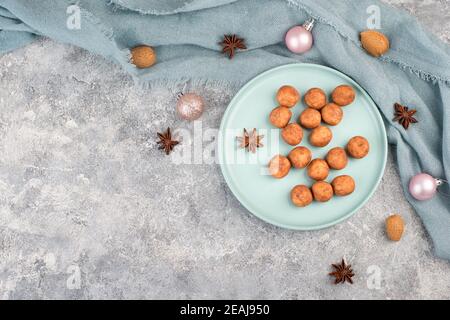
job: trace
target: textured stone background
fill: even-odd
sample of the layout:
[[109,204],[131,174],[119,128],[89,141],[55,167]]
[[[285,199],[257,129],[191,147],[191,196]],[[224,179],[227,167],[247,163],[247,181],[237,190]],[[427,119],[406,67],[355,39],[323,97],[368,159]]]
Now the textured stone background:
[[[0,57],[0,298],[10,299],[171,298],[351,299],[356,298],[381,299],[431,298],[450,299],[450,263],[433,258],[431,244],[420,221],[404,199],[394,164],[390,157],[381,186],[367,205],[345,223],[320,232],[297,232],[282,230],[263,223],[243,209],[227,188],[218,167],[213,165],[176,166],[166,162],[167,158],[155,148],[154,132],[168,125],[193,129],[173,116],[176,93],[182,88],[142,90],[135,87],[128,76],[107,61],[77,48],[43,40]],[[450,3],[446,0],[391,0],[386,1],[415,15],[433,32],[445,41],[450,42]],[[205,97],[209,109],[204,116],[204,127],[217,128],[224,110],[234,93],[220,88],[194,88]],[[356,275],[354,285],[334,286],[327,275],[330,263],[338,261],[343,256],[352,262]],[[407,222],[407,233],[399,244],[386,241],[383,229],[384,218],[394,212],[401,213]],[[377,288],[370,285],[370,275],[375,270],[381,271],[381,286]]]

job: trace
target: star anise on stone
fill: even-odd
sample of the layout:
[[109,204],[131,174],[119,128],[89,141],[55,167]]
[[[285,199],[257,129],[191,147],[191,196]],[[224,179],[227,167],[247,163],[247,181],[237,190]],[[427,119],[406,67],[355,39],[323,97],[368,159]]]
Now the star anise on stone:
[[179,141],[173,140],[172,137],[170,128],[167,128],[167,131],[164,133],[157,133],[159,139],[161,139],[156,143],[160,145],[158,149],[166,151],[165,152],[168,156],[175,146],[179,144]]
[[245,40],[235,35],[224,35],[224,40],[221,42],[222,48],[223,46],[222,53],[227,54],[229,55],[229,59],[233,58],[237,49],[241,49],[242,50],[247,49],[247,48],[244,42]]
[[265,146],[262,144],[262,140],[264,137],[264,135],[258,135],[257,131],[258,130],[254,129],[249,133],[245,128],[244,131],[243,136],[237,137],[237,139],[239,143],[241,148],[244,148],[253,153],[256,153],[256,149]]
[[351,269],[351,265],[347,265],[344,260],[343,258],[341,264],[332,264],[332,265],[335,270],[334,272],[329,273],[330,276],[334,276],[336,278],[334,283],[336,284],[348,282],[353,285],[353,282],[351,278],[354,276],[353,270]]
[[406,130],[408,129],[410,124],[412,123],[416,123],[419,121],[413,116],[415,115],[417,111],[413,109],[414,110],[409,110],[409,108],[398,103],[395,103],[394,108],[394,117],[393,121],[396,121],[400,123],[404,128]]

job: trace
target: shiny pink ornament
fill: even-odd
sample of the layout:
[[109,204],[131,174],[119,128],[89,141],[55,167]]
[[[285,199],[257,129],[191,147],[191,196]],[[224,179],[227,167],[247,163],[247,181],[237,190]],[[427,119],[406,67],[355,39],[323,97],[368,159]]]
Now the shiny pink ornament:
[[306,52],[312,48],[313,42],[313,37],[311,31],[314,26],[314,19],[312,19],[307,21],[304,25],[300,26],[296,26],[290,29],[286,34],[285,39],[285,43],[288,49],[292,52],[297,54],[301,54]]
[[437,187],[443,183],[443,181],[435,178],[428,174],[422,173],[415,176],[410,180],[409,187],[409,191],[412,196],[416,199],[420,201],[428,200],[434,197],[437,191]]
[[199,95],[192,93],[186,94],[180,94],[178,99],[176,108],[178,113],[181,118],[190,121],[197,120],[202,114],[204,110],[204,103],[203,99]]

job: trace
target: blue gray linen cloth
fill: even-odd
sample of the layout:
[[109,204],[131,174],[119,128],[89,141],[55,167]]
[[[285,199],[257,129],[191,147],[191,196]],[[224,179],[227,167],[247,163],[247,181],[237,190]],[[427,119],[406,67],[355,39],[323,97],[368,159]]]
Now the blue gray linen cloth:
[[[44,36],[81,47],[115,61],[142,83],[149,84],[179,85],[184,82],[239,86],[261,72],[279,65],[296,62],[311,62],[335,68],[350,76],[365,88],[377,104],[384,117],[390,143],[395,146],[396,159],[406,197],[420,216],[433,241],[435,252],[441,258],[450,259],[450,198],[439,194],[431,200],[423,202],[416,201],[408,193],[409,178],[422,171],[450,181],[450,47],[440,42],[420,26],[415,19],[408,15],[374,0],[134,0],[96,0],[89,1],[45,0],[0,0],[0,54],[27,44],[37,37]],[[381,29],[391,40],[391,50],[379,60],[370,56],[360,47],[359,32],[366,29],[372,8],[380,9]],[[291,27],[302,23],[311,16],[318,22],[313,31],[315,42],[313,49],[304,55],[291,54],[285,47],[283,41],[286,31]],[[156,48],[158,63],[151,68],[142,70],[129,63],[129,48],[145,43]],[[248,50],[241,52],[232,60],[221,54],[219,43],[225,34],[237,34],[245,39]],[[396,101],[417,110],[418,124],[413,124],[408,131],[393,121],[393,106]],[[73,4],[80,8],[80,29],[66,24],[74,11],[67,8]]]

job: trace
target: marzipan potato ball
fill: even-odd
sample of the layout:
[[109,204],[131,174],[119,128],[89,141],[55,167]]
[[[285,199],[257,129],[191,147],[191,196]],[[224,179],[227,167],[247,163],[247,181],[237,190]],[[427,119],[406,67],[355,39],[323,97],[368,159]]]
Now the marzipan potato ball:
[[311,161],[312,157],[312,153],[311,152],[308,148],[301,146],[295,148],[289,153],[288,157],[293,167],[299,169],[305,168]]
[[282,86],[278,91],[276,96],[277,100],[281,106],[287,107],[290,108],[294,106],[299,102],[300,98],[300,94],[294,87],[290,86]]
[[328,127],[322,126],[320,126],[314,129],[313,129],[309,137],[309,142],[310,140],[311,145],[318,147],[323,147],[329,144],[332,139],[332,132]]
[[312,203],[313,199],[312,193],[308,187],[304,185],[297,185],[292,189],[291,194],[291,200],[294,205],[298,207],[305,207]]
[[326,157],[326,160],[328,164],[331,169],[340,170],[344,169],[347,165],[348,161],[348,158],[346,153],[344,149],[339,147],[335,147],[330,150],[329,151]]
[[329,171],[329,167],[326,161],[321,159],[315,159],[311,161],[312,162],[308,165],[307,172],[309,177],[314,180],[319,181],[324,180],[328,177]]
[[333,103],[328,103],[325,107],[321,109],[321,112],[322,120],[326,123],[332,126],[334,126],[340,123],[343,117],[343,112],[340,106],[337,105]]
[[347,145],[347,150],[350,156],[354,158],[359,159],[364,158],[369,152],[370,147],[368,142],[364,137],[360,136],[356,136],[352,138],[351,138]]
[[322,118],[321,117],[321,113],[317,110],[310,108],[306,108],[301,114],[299,118],[299,122],[304,128],[309,129],[313,129],[318,127],[321,123]]
[[332,99],[334,103],[340,106],[346,106],[352,103],[355,99],[356,94],[354,90],[351,86],[347,85],[342,85],[337,87],[336,87],[332,94]]
[[303,129],[296,123],[291,123],[282,129],[281,135],[284,141],[288,144],[294,146],[300,144],[303,138]]
[[284,128],[289,122],[291,118],[292,114],[292,113],[288,108],[282,106],[275,108],[271,113],[269,119],[272,125],[273,125],[278,128]]
[[334,193],[338,196],[346,196],[352,193],[355,189],[355,183],[352,177],[351,177],[347,175],[341,175],[343,176],[339,176],[334,179],[333,178],[332,184],[334,191]]
[[143,45],[131,49],[131,61],[136,67],[141,69],[150,67],[156,63],[157,57],[156,59],[156,54],[152,47]]
[[285,177],[289,172],[291,168],[291,164],[289,160],[285,157],[280,155],[276,155],[269,163],[269,173],[275,178],[280,179]]
[[326,202],[330,200],[333,196],[334,192],[332,187],[329,183],[322,181],[318,181],[313,184],[313,185],[311,189],[315,200],[319,202]]
[[311,88],[305,95],[304,100],[306,105],[311,108],[318,110],[322,109],[326,104],[327,102],[327,98],[325,93],[322,89],[316,88]]

